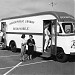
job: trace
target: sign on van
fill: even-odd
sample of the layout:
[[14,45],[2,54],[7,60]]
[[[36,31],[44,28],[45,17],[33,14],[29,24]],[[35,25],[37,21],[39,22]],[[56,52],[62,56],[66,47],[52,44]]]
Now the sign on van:
[[18,20],[11,22],[9,25],[17,23],[33,23],[34,25],[34,21],[28,20]]
[[61,19],[68,18],[75,19],[73,17],[69,16],[60,16]]
[[29,27],[13,27],[13,30],[29,30]]

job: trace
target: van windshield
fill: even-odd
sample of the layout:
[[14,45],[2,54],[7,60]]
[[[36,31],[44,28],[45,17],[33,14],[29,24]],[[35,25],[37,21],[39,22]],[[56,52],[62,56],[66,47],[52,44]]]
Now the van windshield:
[[75,33],[73,31],[73,27],[72,23],[62,23],[62,25],[63,29],[66,34],[71,33]]

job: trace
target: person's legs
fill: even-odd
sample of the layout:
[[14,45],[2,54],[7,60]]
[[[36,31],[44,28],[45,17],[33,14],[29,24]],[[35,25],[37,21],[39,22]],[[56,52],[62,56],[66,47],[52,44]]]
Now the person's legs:
[[23,58],[24,61],[27,57],[26,50],[26,46],[24,46]]
[[45,52],[48,45],[49,39],[49,37],[47,35],[46,38],[44,39],[46,39],[44,48],[44,52]]
[[30,60],[30,55],[28,55],[27,59]]
[[34,50],[34,46],[32,46],[31,49],[30,55],[31,53],[30,57],[31,61],[33,58]]
[[30,55],[30,60],[32,60],[32,52]]
[[29,48],[28,51],[27,56],[28,54],[27,58],[29,61],[30,57]]
[[24,55],[24,46],[21,46],[21,56],[20,60],[23,61]]
[[28,49],[28,54],[27,52],[28,55],[27,59],[30,60],[30,49]]
[[48,46],[51,46],[51,40],[49,40]]
[[33,51],[34,47],[30,47],[28,51],[28,60],[31,60],[32,58],[33,53],[34,49]]
[[21,56],[20,60],[23,60],[23,52],[21,50]]

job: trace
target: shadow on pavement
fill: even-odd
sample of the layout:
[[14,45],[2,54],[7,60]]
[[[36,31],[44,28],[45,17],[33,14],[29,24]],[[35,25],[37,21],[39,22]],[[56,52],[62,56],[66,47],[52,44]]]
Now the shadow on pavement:
[[[70,55],[67,61],[68,62],[75,62],[75,55]],[[48,58],[42,57],[44,61],[45,60],[53,60],[59,62],[57,61],[55,56],[52,56]]]
[[[34,51],[33,58],[33,59],[37,57],[41,57],[43,61],[44,60],[52,60],[57,61],[55,56],[52,55],[51,57],[44,57],[40,56],[42,55],[42,53]],[[75,62],[75,55],[69,55],[68,61],[66,62]],[[17,49],[17,51],[13,53],[20,53],[21,49]],[[2,49],[5,50],[7,49]],[[26,53],[27,55],[27,50]],[[10,51],[9,49],[8,51]]]
[[50,60],[57,61],[55,56],[52,55],[51,57],[40,57],[44,60]]
[[53,55],[50,57],[42,57],[42,53],[38,52],[35,52],[34,50],[33,59],[37,57],[43,58],[41,59],[44,60],[52,60],[56,61],[55,55],[54,57]]

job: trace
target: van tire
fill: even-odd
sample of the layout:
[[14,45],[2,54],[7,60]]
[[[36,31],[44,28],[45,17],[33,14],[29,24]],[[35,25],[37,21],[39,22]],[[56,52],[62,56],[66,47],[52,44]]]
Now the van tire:
[[12,40],[9,44],[9,48],[12,52],[16,52],[17,48],[16,50],[16,43],[13,41]]
[[[63,50],[60,50],[63,48],[61,48],[58,50],[57,51],[56,57],[57,61],[62,62],[67,62],[68,58],[68,55],[65,54]],[[58,48],[57,47],[57,49],[58,49]]]

